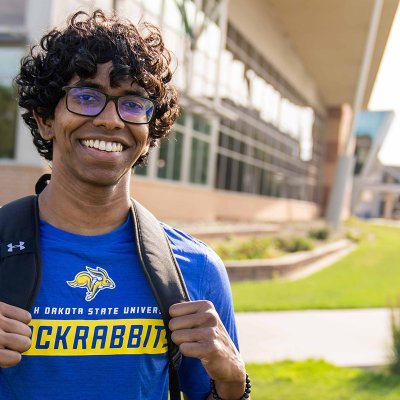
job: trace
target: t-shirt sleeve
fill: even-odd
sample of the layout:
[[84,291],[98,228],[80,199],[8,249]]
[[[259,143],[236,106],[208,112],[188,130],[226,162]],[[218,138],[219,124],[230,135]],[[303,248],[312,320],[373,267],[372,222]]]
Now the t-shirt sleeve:
[[[230,284],[225,267],[221,259],[210,249],[206,247],[203,272],[199,294],[200,298],[208,300],[212,302],[233,342],[238,349],[237,329],[236,329]],[[203,400],[207,398],[210,393],[210,379],[198,358],[183,357],[179,372],[181,389],[190,400]]]

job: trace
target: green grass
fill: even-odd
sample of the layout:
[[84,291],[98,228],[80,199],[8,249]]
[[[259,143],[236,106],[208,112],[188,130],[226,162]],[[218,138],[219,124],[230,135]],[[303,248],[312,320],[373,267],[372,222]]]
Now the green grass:
[[374,400],[398,400],[400,396],[400,376],[369,372],[361,370],[336,367],[323,361],[310,360],[303,362],[293,362],[287,361],[270,364],[250,364],[246,367],[252,382],[252,398],[256,400]]
[[236,311],[290,310],[315,309],[386,307],[391,299],[398,298],[400,291],[400,229],[395,227],[367,225],[363,228],[366,238],[360,242],[358,248],[346,257],[333,265],[306,278],[296,281],[288,281],[280,280],[241,282],[231,283]]

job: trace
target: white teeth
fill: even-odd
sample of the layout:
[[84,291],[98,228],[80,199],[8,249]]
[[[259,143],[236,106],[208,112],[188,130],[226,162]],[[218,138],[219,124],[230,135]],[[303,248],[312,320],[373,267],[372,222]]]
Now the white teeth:
[[121,143],[113,142],[108,142],[104,141],[94,140],[90,139],[92,140],[82,140],[81,143],[87,147],[95,148],[103,151],[112,152],[121,152],[123,151],[123,147]]

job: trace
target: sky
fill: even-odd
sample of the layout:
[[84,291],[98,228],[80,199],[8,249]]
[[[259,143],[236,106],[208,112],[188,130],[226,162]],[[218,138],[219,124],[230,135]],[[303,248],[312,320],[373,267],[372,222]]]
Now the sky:
[[395,111],[395,116],[379,154],[380,161],[387,165],[400,165],[400,45],[400,11],[398,10],[395,17],[377,77],[368,106],[370,111],[391,110]]

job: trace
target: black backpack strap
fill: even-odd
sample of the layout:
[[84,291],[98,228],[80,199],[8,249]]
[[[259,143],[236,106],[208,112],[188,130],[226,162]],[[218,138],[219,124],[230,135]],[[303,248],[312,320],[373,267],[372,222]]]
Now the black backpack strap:
[[41,278],[41,264],[40,249],[39,226],[39,215],[38,200],[37,196],[28,196],[7,204],[0,209],[0,301],[23,308],[30,311],[38,291]]
[[170,320],[169,309],[171,305],[184,301],[190,300],[180,269],[170,247],[167,237],[159,221],[145,208],[139,203],[132,199],[132,216],[135,233],[138,258],[142,267],[147,280],[155,297],[161,311],[166,331],[169,360],[170,400],[176,400],[181,399],[179,386],[178,369],[181,357],[178,346],[173,343],[171,339],[171,332],[168,326]]
[[[39,289],[41,278],[41,264],[38,196],[28,196],[10,203],[0,209],[0,301],[23,308],[30,311]],[[178,347],[171,341],[171,332],[168,326],[170,320],[169,307],[173,304],[190,300],[182,275],[171,249],[165,233],[158,220],[146,209],[137,202],[132,200],[132,215],[134,231],[137,239],[136,244],[139,261],[161,311],[165,327],[168,346],[170,400],[181,400],[178,373],[178,368],[181,358],[181,354]]]

